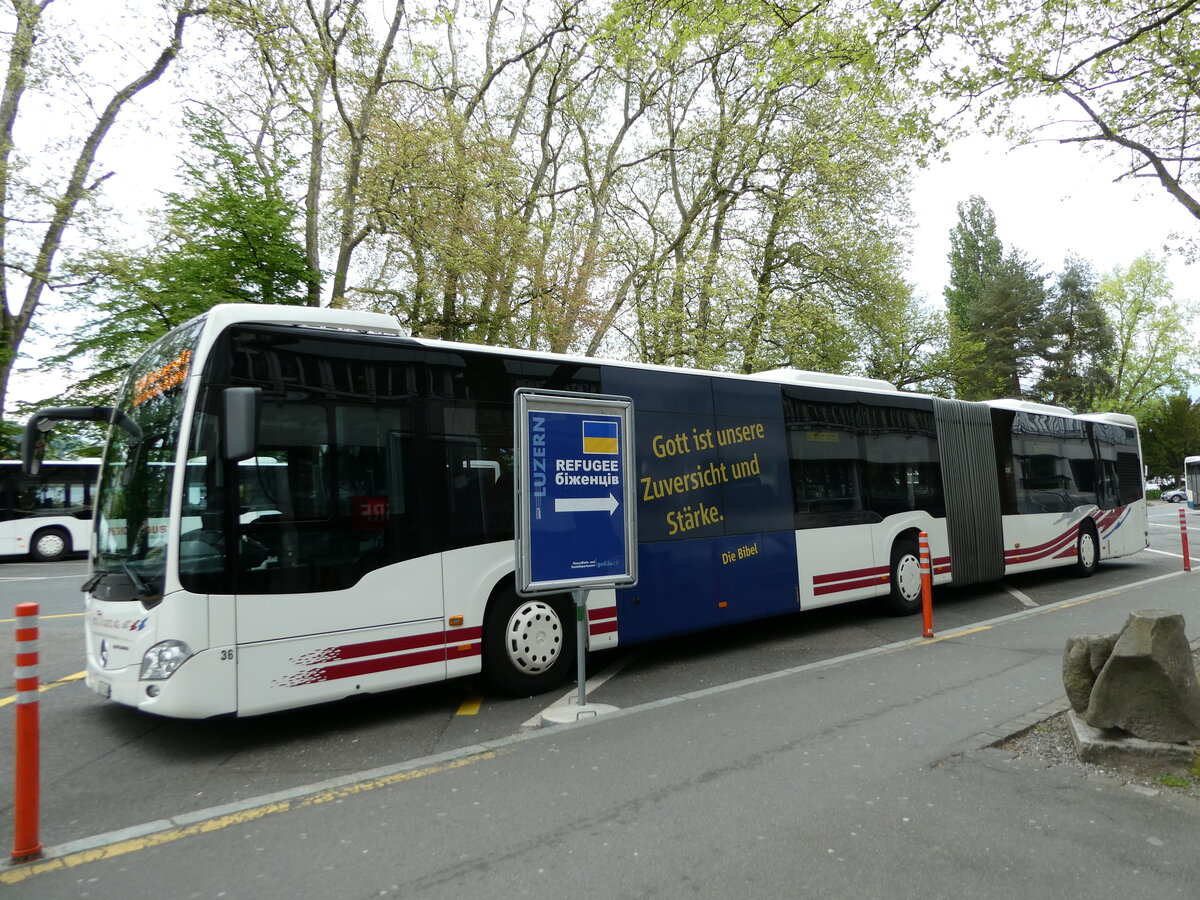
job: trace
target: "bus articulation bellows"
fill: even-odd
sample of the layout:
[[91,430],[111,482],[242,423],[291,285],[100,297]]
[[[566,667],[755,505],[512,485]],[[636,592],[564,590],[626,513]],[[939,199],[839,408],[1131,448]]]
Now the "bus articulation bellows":
[[135,363],[114,408],[48,410],[30,420],[26,458],[39,434],[59,418],[92,418],[112,423],[99,485],[86,605],[87,685],[114,701],[167,716],[253,715],[478,673],[506,692],[529,694],[551,689],[573,670],[576,651],[570,596],[518,597],[513,581],[513,395],[521,387],[633,397],[635,416],[639,584],[588,594],[588,651],[840,603],[874,598],[894,614],[910,614],[921,606],[917,534],[928,532],[936,584],[962,585],[1059,565],[1089,575],[1101,560],[1133,553],[1149,543],[1137,423],[1123,414],[1073,415],[1069,410],[1014,401],[971,403],[902,392],[881,381],[785,371],[734,375],[412,339],[386,315],[298,307],[224,305],[172,331]]

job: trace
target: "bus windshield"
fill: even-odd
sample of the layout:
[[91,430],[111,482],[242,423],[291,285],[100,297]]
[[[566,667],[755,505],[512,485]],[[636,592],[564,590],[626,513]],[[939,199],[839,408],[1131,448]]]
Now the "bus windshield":
[[141,597],[162,593],[172,477],[179,444],[186,382],[190,367],[192,351],[203,321],[197,321],[172,333],[158,343],[132,367],[118,401],[118,409],[135,421],[141,430],[140,440],[124,428],[113,427],[99,483],[93,569],[95,574],[124,574]]

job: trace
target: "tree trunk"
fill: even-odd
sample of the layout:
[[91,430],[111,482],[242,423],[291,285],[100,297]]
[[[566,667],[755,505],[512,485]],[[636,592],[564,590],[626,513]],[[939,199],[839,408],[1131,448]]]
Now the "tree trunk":
[[[48,282],[65,230],[73,221],[79,202],[97,189],[113,173],[107,173],[87,184],[98,151],[120,112],[137,94],[160,78],[176,57],[182,45],[183,31],[188,19],[205,13],[204,9],[195,9],[189,0],[177,10],[170,40],[149,68],[114,94],[101,114],[74,161],[66,187],[56,200],[33,265],[23,272],[27,281],[20,309],[15,313],[10,312],[6,288],[3,299],[3,318],[0,322],[0,411],[4,408],[10,376],[21,345],[37,310],[44,289]],[[41,13],[50,0],[45,0],[39,5],[17,0],[19,22],[0,115],[0,144],[4,147],[0,161],[0,199],[7,205],[9,181],[8,155],[12,145],[12,128],[31,58]],[[16,265],[8,258],[6,245],[0,244],[0,266],[7,272]],[[0,206],[0,222],[7,214],[6,208]]]

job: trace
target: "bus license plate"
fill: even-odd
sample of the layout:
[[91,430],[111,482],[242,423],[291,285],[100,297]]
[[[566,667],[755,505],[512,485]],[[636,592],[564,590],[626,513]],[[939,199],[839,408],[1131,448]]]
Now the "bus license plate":
[[102,698],[111,698],[111,693],[112,687],[110,683],[97,680],[95,683],[95,690]]

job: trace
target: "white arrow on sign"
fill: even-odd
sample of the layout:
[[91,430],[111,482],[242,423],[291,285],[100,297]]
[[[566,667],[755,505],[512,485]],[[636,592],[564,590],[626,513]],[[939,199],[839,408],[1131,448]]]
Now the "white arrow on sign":
[[574,512],[607,511],[611,516],[619,506],[618,500],[611,493],[606,497],[582,498],[555,498],[555,512]]

